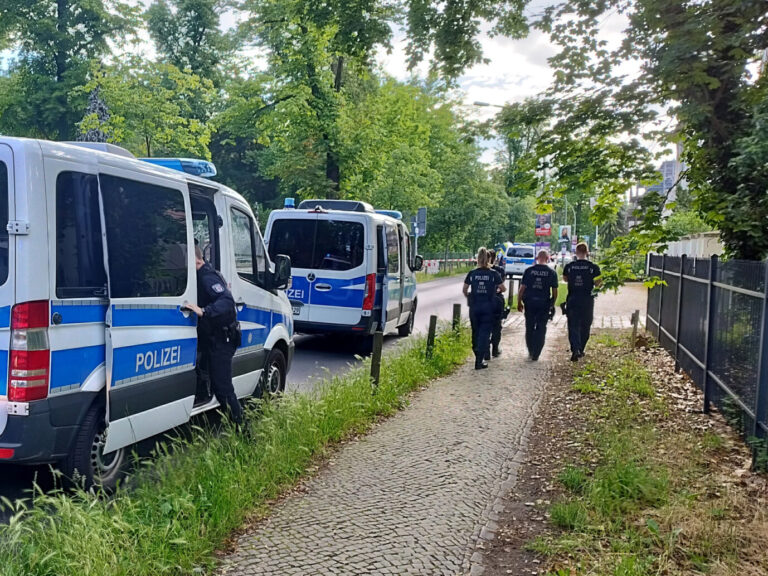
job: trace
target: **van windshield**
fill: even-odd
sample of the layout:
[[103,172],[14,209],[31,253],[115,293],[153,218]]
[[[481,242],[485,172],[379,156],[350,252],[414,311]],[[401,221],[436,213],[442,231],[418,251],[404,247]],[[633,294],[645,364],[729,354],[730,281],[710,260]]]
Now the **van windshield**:
[[358,267],[364,262],[364,228],[361,223],[337,220],[279,219],[273,222],[269,243],[269,255],[273,261],[278,254],[290,256],[292,268],[299,268],[342,271]]
[[534,256],[533,249],[528,247],[513,247],[508,250],[507,257],[528,258],[533,258]]
[[8,172],[7,166],[4,162],[0,161],[0,286],[7,281],[9,268],[9,236],[7,228],[9,217],[9,195]]

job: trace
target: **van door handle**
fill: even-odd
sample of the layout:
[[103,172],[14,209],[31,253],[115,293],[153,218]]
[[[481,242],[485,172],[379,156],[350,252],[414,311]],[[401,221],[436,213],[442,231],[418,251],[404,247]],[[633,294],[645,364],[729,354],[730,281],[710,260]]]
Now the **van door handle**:
[[241,299],[241,300],[236,301],[236,307],[238,311],[238,312],[243,310],[245,306],[245,301]]
[[316,284],[315,287],[316,290],[326,292],[324,291],[329,291],[333,288],[328,284]]

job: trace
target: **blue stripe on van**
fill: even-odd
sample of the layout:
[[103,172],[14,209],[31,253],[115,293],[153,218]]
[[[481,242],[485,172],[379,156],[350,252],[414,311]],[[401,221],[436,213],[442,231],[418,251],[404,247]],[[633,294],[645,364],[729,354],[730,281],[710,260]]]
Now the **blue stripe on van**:
[[142,376],[187,365],[193,366],[196,360],[197,342],[196,338],[173,340],[142,344],[114,349],[113,354],[114,365],[113,370],[113,383],[130,378]]
[[242,332],[242,342],[240,348],[243,348],[265,344],[267,338],[272,325],[272,312],[265,310],[245,306],[242,310],[238,311],[237,318],[239,322],[247,322],[261,325],[261,328],[244,328]]
[[100,345],[64,350],[54,350],[51,354],[51,375],[50,386],[51,390],[65,386],[76,385],[80,386],[91,373],[100,365],[105,363],[105,345]]
[[0,328],[6,328],[10,327],[11,306],[4,306],[0,308]]
[[181,312],[178,307],[170,308],[125,308],[114,306],[112,308],[112,327],[119,327],[144,326],[196,326],[196,316],[190,312],[186,318]]
[[62,305],[52,305],[51,310],[52,315],[58,312],[61,316],[62,320],[61,324],[99,323],[104,323],[108,306],[106,303],[94,303],[92,304]]
[[0,350],[0,396],[7,396],[8,363],[8,351]]
[[[350,308],[361,308],[363,303],[365,286],[365,276],[361,276],[356,278],[346,279],[317,278],[312,286],[311,305],[332,306]],[[318,286],[323,284],[330,285],[331,289],[327,291],[318,290]]]

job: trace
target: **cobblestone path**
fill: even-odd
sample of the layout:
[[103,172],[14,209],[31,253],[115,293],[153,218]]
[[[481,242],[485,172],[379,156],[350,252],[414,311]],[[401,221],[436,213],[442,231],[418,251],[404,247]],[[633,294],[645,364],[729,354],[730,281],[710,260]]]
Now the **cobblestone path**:
[[[305,493],[287,498],[255,531],[239,537],[236,550],[223,559],[222,575],[326,575],[397,574],[441,575],[482,574],[482,554],[477,543],[494,537],[496,515],[504,508],[504,496],[512,490],[524,452],[535,407],[543,391],[555,353],[564,354],[567,347],[564,320],[557,320],[549,332],[548,343],[538,363],[527,360],[519,318],[513,316],[503,336],[503,356],[492,361],[489,370],[474,371],[469,364],[417,394],[409,407],[375,428],[370,434],[343,447],[325,469],[307,483]],[[604,319],[597,319],[596,326],[605,325]],[[619,326],[629,322],[619,318]]]

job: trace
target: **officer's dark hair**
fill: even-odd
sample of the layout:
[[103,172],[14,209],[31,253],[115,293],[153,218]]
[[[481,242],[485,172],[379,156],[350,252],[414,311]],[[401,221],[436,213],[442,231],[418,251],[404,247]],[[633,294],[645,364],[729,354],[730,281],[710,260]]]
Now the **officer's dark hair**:
[[575,249],[576,253],[583,254],[587,254],[588,252],[588,247],[586,243],[585,242],[582,242],[578,243]]

